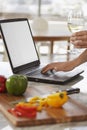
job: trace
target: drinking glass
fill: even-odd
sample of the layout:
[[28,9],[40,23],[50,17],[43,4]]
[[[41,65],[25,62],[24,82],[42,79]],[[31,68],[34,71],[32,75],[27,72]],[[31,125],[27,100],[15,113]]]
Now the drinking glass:
[[[69,11],[68,16],[67,24],[69,29],[71,33],[74,33],[82,30],[84,26],[85,23],[84,18],[83,12],[81,6],[76,6],[78,7],[73,8]],[[74,47],[72,51],[71,49],[71,53],[72,53],[76,54],[78,51],[79,50]]]

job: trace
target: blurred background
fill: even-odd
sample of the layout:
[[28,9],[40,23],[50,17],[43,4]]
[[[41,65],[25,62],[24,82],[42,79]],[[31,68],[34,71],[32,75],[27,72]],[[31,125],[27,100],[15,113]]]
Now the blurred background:
[[[74,6],[75,4],[80,3],[82,6],[84,13],[84,14],[87,18],[87,0],[60,0],[61,1],[57,0],[0,0],[0,17],[18,17],[16,16],[20,14],[20,17],[26,16],[27,17],[30,19],[32,19],[36,16],[40,15],[39,14],[44,17],[48,19],[49,20],[66,20],[67,15],[70,8]],[[14,16],[12,15],[10,14],[14,14]]]
[[[62,23],[64,23],[64,26],[61,25],[61,29],[59,31],[69,30],[68,29],[63,27],[67,26],[67,16],[70,9],[77,4],[81,4],[84,15],[85,21],[87,20],[87,0],[55,0],[0,0],[0,19],[13,18],[25,17],[32,21],[39,16],[44,18],[47,22],[50,21],[54,23],[52,24],[56,24],[58,22],[60,27],[61,22]],[[67,42],[62,40],[60,41],[55,41],[53,53],[58,53],[66,54]],[[39,54],[46,55],[49,53],[49,43],[47,42],[38,42],[39,50]],[[4,50],[2,39],[0,39],[0,53],[3,54]]]

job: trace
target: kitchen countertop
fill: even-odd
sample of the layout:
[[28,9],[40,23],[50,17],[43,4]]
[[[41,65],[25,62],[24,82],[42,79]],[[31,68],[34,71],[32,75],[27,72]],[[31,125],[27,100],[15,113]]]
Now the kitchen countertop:
[[[40,129],[47,130],[54,130],[52,129],[57,130],[87,130],[87,121],[77,122],[63,123],[48,125],[32,126],[31,128],[30,126],[26,127],[16,127],[14,126],[5,118],[1,112],[0,113],[0,130],[30,130],[28,129],[33,130],[42,130]],[[59,85],[47,84],[43,83],[29,82],[30,86],[38,86],[38,87],[40,86],[44,87],[45,85],[45,87],[50,85],[51,86],[55,88],[55,89],[59,88],[57,89],[63,89],[74,88],[79,87],[81,92],[78,94],[76,94],[72,95],[73,98],[77,100],[79,100],[77,101],[85,105],[86,107],[87,105],[87,85],[86,87],[87,81],[87,68],[86,70],[87,64],[83,64],[82,67],[84,67],[85,71],[85,72],[81,74],[81,77],[77,78],[77,79],[70,82],[65,85]],[[2,70],[2,68],[5,68],[4,71],[1,71],[1,74],[5,73],[7,77],[8,76],[11,74],[11,71],[8,63],[6,62],[1,62],[0,65],[0,70]]]

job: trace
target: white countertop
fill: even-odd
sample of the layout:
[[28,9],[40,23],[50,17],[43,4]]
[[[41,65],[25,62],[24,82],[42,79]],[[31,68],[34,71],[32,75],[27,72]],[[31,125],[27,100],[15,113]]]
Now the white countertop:
[[[29,127],[31,126],[25,127],[16,127],[11,124],[3,115],[0,111],[0,130],[39,130],[43,129],[44,130],[87,130],[87,121],[79,122],[61,123],[59,124],[45,125],[35,126]],[[72,82],[71,82],[68,84],[64,86],[60,85],[62,86],[58,85],[54,85],[54,87],[60,87],[58,88],[64,87],[64,89],[71,87],[76,88],[74,87],[79,87],[81,90],[81,92],[79,96],[75,95],[77,96],[74,96],[74,98],[78,98],[78,100],[87,106],[87,84],[86,86],[87,82],[87,68],[84,73],[80,75],[84,76],[84,79],[80,80],[80,81],[75,83],[75,84]],[[0,74],[6,75],[6,77],[10,76],[12,74],[9,64],[6,62],[0,62]],[[48,85],[46,84],[40,83],[36,83],[32,82],[31,84],[30,82],[30,85],[34,85],[35,84],[39,86],[40,85]],[[86,65],[82,65],[84,66],[85,69],[86,67]]]

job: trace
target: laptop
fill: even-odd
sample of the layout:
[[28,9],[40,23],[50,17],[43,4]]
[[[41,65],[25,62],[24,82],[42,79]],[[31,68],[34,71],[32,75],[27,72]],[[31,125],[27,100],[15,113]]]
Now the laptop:
[[12,70],[13,74],[19,74],[26,75],[29,81],[41,82],[46,83],[59,84],[63,84],[69,81],[74,78],[78,77],[83,71],[82,69],[78,67],[73,70],[68,72],[64,72],[60,71],[61,72],[55,72],[43,74],[41,72],[43,66],[40,61],[40,60],[36,47],[35,43],[33,39],[32,32],[30,27],[29,20],[26,18],[16,18],[14,19],[10,19],[0,20],[0,28],[4,44],[5,44],[5,46],[9,60]]

